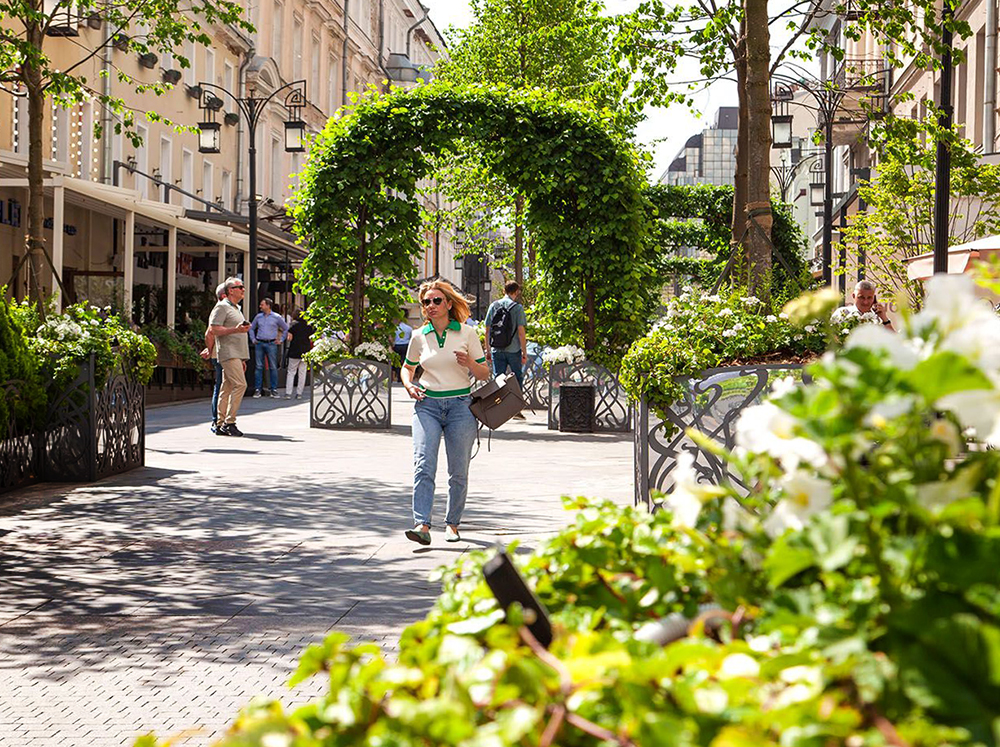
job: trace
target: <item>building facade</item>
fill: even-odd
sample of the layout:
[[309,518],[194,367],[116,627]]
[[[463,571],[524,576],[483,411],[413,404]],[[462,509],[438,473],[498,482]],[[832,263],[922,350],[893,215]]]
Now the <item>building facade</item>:
[[698,184],[729,185],[733,183],[735,171],[735,155],[737,140],[738,107],[722,107],[717,111],[714,124],[700,133],[689,138],[684,147],[661,177],[659,182],[670,185],[685,185]]
[[[173,327],[185,320],[185,299],[215,286],[223,276],[246,273],[248,245],[249,153],[248,130],[233,97],[266,96],[292,81],[304,80],[305,96],[296,110],[312,135],[356,96],[374,88],[415,85],[446,47],[418,0],[250,0],[245,9],[255,33],[217,24],[202,24],[212,45],[187,44],[167,55],[138,55],[123,44],[111,44],[77,70],[90,81],[102,81],[103,93],[120,97],[135,112],[155,111],[163,120],[137,118],[138,146],[115,128],[118,123],[92,99],[67,109],[47,101],[45,114],[46,242],[65,286],[65,301],[85,300],[132,309],[138,323],[158,322]],[[303,302],[291,294],[292,271],[305,255],[291,233],[286,207],[308,153],[286,151],[284,125],[293,112],[280,94],[265,109],[257,129],[256,160],[257,193],[260,206],[259,253],[260,292],[290,307]],[[28,125],[25,98],[0,95],[0,282],[6,282],[23,256]],[[110,30],[94,18],[81,19],[64,37],[46,37],[44,50],[63,70],[109,39]],[[199,153],[199,132],[186,129],[205,119],[206,91],[221,98],[219,153]],[[447,236],[431,241],[417,263],[418,275],[454,274],[453,250]],[[400,80],[387,65],[390,56],[405,55],[408,47],[417,73]],[[166,94],[136,93],[134,85],[118,81],[117,70],[142,83],[173,82]],[[27,268],[16,274],[10,292],[21,298],[27,293]],[[46,267],[42,284],[50,294],[60,290]],[[106,135],[98,140],[93,133],[99,123]],[[137,25],[129,34],[142,35],[149,31]]]

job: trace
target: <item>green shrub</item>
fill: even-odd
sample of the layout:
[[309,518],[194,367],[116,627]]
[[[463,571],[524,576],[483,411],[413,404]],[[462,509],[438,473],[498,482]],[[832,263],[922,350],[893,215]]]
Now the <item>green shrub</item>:
[[622,385],[635,401],[643,397],[656,409],[662,411],[684,394],[685,387],[677,380],[714,367],[755,363],[800,362],[811,358],[826,348],[825,326],[818,324],[808,324],[802,329],[793,328],[784,312],[777,311],[777,298],[769,305],[739,291],[713,296],[687,286],[682,294],[669,302],[664,316],[654,323],[649,333],[635,342],[623,359],[619,376]]
[[6,294],[6,287],[0,287],[0,384],[13,381],[19,382],[16,395],[4,390],[0,399],[0,439],[5,437],[9,419],[12,413],[20,429],[30,429],[44,414],[46,402],[44,388],[36,360],[27,342],[24,330],[16,313],[12,314]]

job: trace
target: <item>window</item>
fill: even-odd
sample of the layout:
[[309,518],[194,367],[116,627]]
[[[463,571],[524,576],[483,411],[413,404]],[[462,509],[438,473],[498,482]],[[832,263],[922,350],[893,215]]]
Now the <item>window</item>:
[[[182,164],[181,189],[191,194],[194,190],[193,182],[194,176],[194,157],[193,152],[185,148],[182,151]],[[182,200],[183,207],[189,209],[193,207],[193,201],[187,195],[183,195]]]
[[281,50],[283,38],[283,21],[284,7],[283,3],[278,0],[274,0],[272,23],[271,52],[271,56],[280,67],[281,55]]
[[283,176],[282,172],[283,150],[283,143],[282,138],[277,131],[272,131],[271,142],[271,157],[270,192],[269,196],[277,203],[282,203],[283,187]]
[[303,60],[304,28],[302,19],[296,16],[294,20],[293,37],[293,77],[297,80],[302,78],[303,66]]
[[51,156],[55,161],[64,163],[68,161],[70,149],[69,135],[71,111],[53,103],[52,145]]
[[170,51],[160,53],[160,65],[161,69],[166,70],[174,69],[175,67],[173,53]]
[[[223,75],[223,87],[227,91],[234,93],[238,93],[234,88],[234,84],[235,70],[233,65],[229,61],[225,61]],[[231,111],[234,105],[230,97],[222,96],[225,101],[225,107],[227,111]]]
[[221,190],[220,201],[223,207],[227,210],[233,210],[231,188],[232,190],[232,176],[231,172],[223,170],[221,178]]
[[94,161],[92,148],[93,136],[93,104],[88,101],[81,105],[79,116],[79,129],[77,138],[78,151],[77,160],[78,172],[81,178],[90,179]]
[[[161,136],[160,143],[159,164],[160,180],[167,184],[172,184],[172,143],[168,137]],[[169,193],[166,200],[169,203]],[[163,195],[163,190],[161,186],[161,195]]]
[[184,80],[186,84],[193,86],[197,84],[196,59],[196,47],[195,42],[191,40],[187,40],[184,45],[184,55],[190,65],[184,70]]
[[313,91],[312,101],[318,105],[320,98],[320,87],[321,42],[320,36],[312,35],[311,60],[311,74],[309,83]]
[[[137,127],[137,132],[142,139],[143,145],[136,150],[136,168],[144,174],[149,174],[148,165],[148,138],[149,134],[146,126],[139,124]],[[135,180],[135,187],[143,199],[148,199],[148,177],[141,175],[136,175]]]
[[202,177],[202,184],[201,193],[202,199],[212,203],[215,199],[213,188],[213,166],[211,162],[206,159],[203,160]]
[[338,94],[340,74],[339,76],[337,61],[332,55],[329,60],[327,114],[331,115],[336,111],[340,104],[340,99]]
[[210,49],[205,49],[205,68],[202,79],[206,82],[214,84],[217,82],[215,76],[215,55],[214,51]]

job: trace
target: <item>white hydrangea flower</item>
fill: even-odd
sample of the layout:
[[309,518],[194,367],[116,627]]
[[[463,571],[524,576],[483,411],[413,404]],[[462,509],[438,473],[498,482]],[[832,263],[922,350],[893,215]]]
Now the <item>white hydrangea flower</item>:
[[366,342],[358,345],[354,350],[355,357],[376,360],[381,362],[388,363],[390,359],[389,351],[384,346],[374,342]]

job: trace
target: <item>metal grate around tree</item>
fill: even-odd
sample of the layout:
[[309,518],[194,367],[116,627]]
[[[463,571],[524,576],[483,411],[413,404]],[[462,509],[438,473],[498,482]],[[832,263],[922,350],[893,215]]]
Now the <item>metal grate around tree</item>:
[[387,429],[391,427],[391,367],[386,363],[364,359],[349,359],[326,364],[313,371],[313,385],[311,391],[311,416],[310,423],[312,427],[334,429]]

